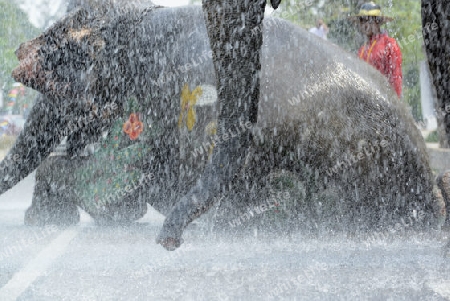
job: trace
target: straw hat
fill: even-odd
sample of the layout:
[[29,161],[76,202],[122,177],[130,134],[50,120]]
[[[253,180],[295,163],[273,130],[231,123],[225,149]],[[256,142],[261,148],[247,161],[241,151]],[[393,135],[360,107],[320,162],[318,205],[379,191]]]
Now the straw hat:
[[351,16],[348,18],[350,21],[357,22],[365,18],[375,18],[376,21],[381,24],[389,22],[393,20],[393,18],[391,17],[386,16],[382,15],[381,11],[381,7],[373,2],[369,2],[362,5],[361,5],[359,13],[357,15]]

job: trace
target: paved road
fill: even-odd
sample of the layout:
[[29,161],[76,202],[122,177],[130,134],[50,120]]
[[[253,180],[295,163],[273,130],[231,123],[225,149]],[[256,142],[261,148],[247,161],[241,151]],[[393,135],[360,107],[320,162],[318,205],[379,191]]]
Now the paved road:
[[394,234],[372,235],[366,238],[325,237],[309,238],[300,235],[289,237],[263,237],[259,235],[226,237],[212,233],[204,235],[201,224],[185,233],[185,242],[180,249],[174,252],[168,252],[153,242],[164,218],[152,211],[136,225],[125,227],[96,227],[88,216],[83,213],[80,225],[68,229],[27,227],[23,225],[23,212],[31,202],[32,189],[34,184],[33,177],[28,177],[12,190],[0,197],[0,300],[31,300],[35,301],[60,300],[281,300],[450,300],[450,258],[442,257],[442,248],[448,235],[442,232],[420,234],[409,236]]

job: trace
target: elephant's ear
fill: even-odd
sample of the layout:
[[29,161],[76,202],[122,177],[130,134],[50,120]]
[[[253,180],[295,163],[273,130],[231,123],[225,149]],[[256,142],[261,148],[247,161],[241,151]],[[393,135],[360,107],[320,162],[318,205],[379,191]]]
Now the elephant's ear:
[[97,6],[91,6],[87,4],[82,7],[76,9],[68,15],[72,17],[66,18],[65,26],[63,29],[66,34],[68,40],[80,44],[86,41],[91,51],[90,56],[95,58],[95,53],[105,48],[106,43],[104,39],[101,35],[102,30],[108,22],[109,18],[106,16],[104,11]]
[[84,27],[80,29],[69,29],[68,36],[69,40],[75,42],[79,44],[86,43],[87,47],[82,48],[88,49],[89,56],[94,59],[101,50],[105,49],[106,43],[104,39],[100,36],[91,28]]
[[84,38],[91,35],[92,33],[92,29],[88,28],[74,29],[70,28],[72,29],[69,29],[68,34],[69,39],[70,39],[77,42],[81,42],[83,38]]

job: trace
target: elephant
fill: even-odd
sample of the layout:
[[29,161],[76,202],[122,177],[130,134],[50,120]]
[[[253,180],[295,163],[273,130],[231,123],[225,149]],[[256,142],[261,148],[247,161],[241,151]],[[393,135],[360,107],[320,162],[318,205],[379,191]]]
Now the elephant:
[[[32,109],[24,128],[8,155],[0,164],[0,194],[10,189],[39,165],[65,136],[79,148],[99,141],[106,131],[111,134],[123,156],[135,155],[133,163],[118,165],[133,187],[120,189],[128,198],[149,204],[169,215],[196,184],[219,149],[243,150],[238,146],[229,147],[230,137],[250,134],[246,156],[227,152],[228,158],[241,158],[238,169],[229,182],[214,188],[218,194],[206,197],[222,199],[233,196],[220,204],[220,209],[227,214],[233,212],[239,216],[259,201],[259,193],[270,183],[271,175],[278,173],[289,173],[307,188],[307,197],[322,191],[330,192],[337,209],[330,218],[346,227],[365,230],[401,224],[413,227],[435,227],[446,215],[445,202],[437,192],[422,138],[408,110],[391,89],[387,81],[378,71],[332,44],[321,40],[289,22],[274,18],[265,18],[262,27],[254,27],[254,34],[262,33],[260,85],[256,120],[254,124],[245,119],[217,132],[218,94],[213,58],[201,7],[191,6],[175,8],[148,7],[110,3],[91,10],[81,8],[67,15],[35,39],[21,45],[16,52],[20,64],[13,72],[13,78],[46,95]],[[200,204],[187,214],[194,218],[206,209]],[[166,246],[171,250],[179,245],[181,232]],[[320,210],[326,211],[323,203],[319,203]],[[91,209],[100,214],[102,208]],[[187,220],[180,216],[181,223]]]

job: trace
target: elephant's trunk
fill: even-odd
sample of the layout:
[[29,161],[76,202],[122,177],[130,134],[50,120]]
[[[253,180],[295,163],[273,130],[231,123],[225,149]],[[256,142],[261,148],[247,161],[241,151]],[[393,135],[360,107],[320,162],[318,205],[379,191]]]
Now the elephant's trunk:
[[48,95],[55,95],[50,97],[41,95],[36,99],[36,103],[31,110],[23,130],[19,135],[14,145],[5,158],[0,164],[0,194],[11,188],[15,185],[22,179],[35,170],[61,140],[65,126],[62,116],[68,112],[62,112],[61,99],[52,99],[58,95],[58,88],[54,81],[50,77],[50,73],[44,71],[41,49],[44,42],[43,35],[37,38],[20,45],[15,54],[19,60],[19,66],[13,70],[12,75],[15,80],[42,92],[49,92]]
[[19,61],[19,66],[13,70],[12,77],[17,81],[22,83],[27,86],[37,90],[39,86],[40,87],[44,87],[46,82],[45,78],[45,74],[42,69],[39,51],[42,45],[42,36],[32,40],[21,44],[17,50],[16,50],[15,54]]
[[60,115],[56,106],[52,105],[51,101],[43,96],[39,96],[29,115],[23,130],[19,135],[14,145],[5,158],[0,164],[0,195],[14,186],[22,179],[35,170],[43,160],[47,157],[54,147],[62,139],[60,129],[62,128]]

